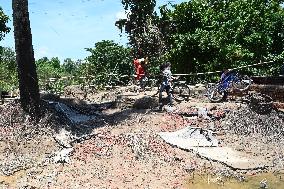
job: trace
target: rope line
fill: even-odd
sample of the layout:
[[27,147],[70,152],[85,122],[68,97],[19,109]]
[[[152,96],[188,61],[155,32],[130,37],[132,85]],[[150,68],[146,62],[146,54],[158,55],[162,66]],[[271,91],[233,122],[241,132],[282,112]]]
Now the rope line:
[[[171,74],[174,76],[189,76],[206,75],[220,73],[224,72],[222,71],[215,71],[213,72],[207,72],[199,73],[183,74]],[[273,61],[264,62],[260,61],[259,63],[251,64],[252,65],[241,66],[233,68],[228,69],[229,71],[236,70],[244,68],[246,68],[261,65],[273,63],[275,62]],[[75,76],[67,76],[69,77],[53,78],[49,78],[48,80],[52,82],[59,80],[67,80],[71,78],[75,78]],[[94,78],[97,76],[90,75],[87,77],[79,77],[79,79],[84,79],[82,80],[89,78]],[[137,75],[135,75],[123,75],[119,77],[133,77]],[[111,73],[107,75],[117,75],[119,74],[115,74]]]
[[[213,72],[207,72],[201,73],[185,74],[173,74],[171,75],[178,76],[189,76],[204,75],[219,73],[221,73],[224,71],[215,71]],[[253,64],[245,66],[235,67],[237,68],[232,68],[228,69],[229,71],[236,70],[243,68],[252,67],[254,66],[266,64],[272,63],[275,61],[262,62],[261,60],[260,63]]]

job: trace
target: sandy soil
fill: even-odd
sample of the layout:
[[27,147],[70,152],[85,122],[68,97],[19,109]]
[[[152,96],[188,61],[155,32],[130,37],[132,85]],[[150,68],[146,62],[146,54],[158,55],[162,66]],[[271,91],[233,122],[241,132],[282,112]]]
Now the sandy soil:
[[[189,119],[184,116],[196,113],[198,107],[206,107],[208,111],[218,119],[214,119],[214,126],[218,131],[218,137],[222,145],[228,145],[240,150],[258,155],[262,155],[268,162],[272,162],[273,166],[269,167],[265,171],[283,170],[283,152],[281,147],[283,140],[277,142],[260,140],[256,137],[241,137],[233,135],[229,135],[222,131],[222,122],[226,116],[228,110],[232,111],[239,108],[240,104],[235,102],[218,103],[212,104],[201,98],[193,98],[189,102],[175,103],[176,113],[160,112],[149,109],[136,109],[128,108],[134,100],[126,101],[126,105],[102,107],[97,105],[124,93],[116,91],[114,94],[106,93],[99,95],[93,96],[92,104],[78,102],[76,108],[87,114],[93,113],[97,117],[84,123],[71,126],[62,116],[51,111],[41,120],[40,124],[36,125],[20,112],[18,105],[14,103],[2,105],[0,109],[2,113],[0,121],[0,188],[136,188],[188,188],[188,183],[193,174],[204,174],[222,172],[231,172],[235,175],[244,174],[254,174],[262,170],[233,170],[219,163],[204,159],[189,151],[183,150],[165,143],[156,133],[164,131],[175,131],[190,125],[201,127],[208,127],[209,122],[201,117],[194,119]],[[56,138],[62,129],[70,131],[70,143],[73,150],[68,156],[70,160],[55,162],[54,158],[59,151],[64,149],[64,145],[60,144]],[[142,98],[146,94],[138,93],[126,94],[135,100]],[[21,119],[14,119],[22,115]],[[148,91],[146,95],[152,95]]]

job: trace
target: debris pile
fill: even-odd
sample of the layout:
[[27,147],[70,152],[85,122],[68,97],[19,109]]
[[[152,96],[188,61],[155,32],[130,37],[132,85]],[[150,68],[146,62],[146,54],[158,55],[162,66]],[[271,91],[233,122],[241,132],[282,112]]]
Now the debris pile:
[[72,86],[68,86],[64,88],[64,95],[66,96],[70,96],[75,97],[79,99],[85,99],[87,96],[86,90],[85,92],[80,85],[70,85]]
[[[284,124],[283,113],[280,112],[271,108],[268,113],[264,107],[269,107],[268,103],[263,102],[256,104],[258,103],[252,102],[255,103],[251,109],[252,104],[246,105],[242,105],[238,110],[232,111],[228,113],[223,123],[224,127],[222,129],[226,130],[230,133],[245,136],[249,136],[257,134],[263,137],[265,136],[272,139],[284,139]],[[259,110],[262,109],[260,112],[255,110],[254,108]],[[266,114],[262,113],[266,111]]]
[[142,163],[162,163],[180,163],[181,159],[176,156],[174,150],[159,137],[155,134],[152,133],[155,132],[151,130],[149,131],[142,131],[131,133],[122,133],[118,135],[114,135],[108,132],[100,132],[94,137],[81,143],[75,144],[75,152],[73,155],[73,159],[77,159],[81,161],[87,162],[93,159],[105,160],[113,158],[117,156],[121,156],[128,161],[130,160]]
[[11,126],[15,123],[20,123],[25,121],[25,117],[22,110],[18,104],[12,102],[10,103],[5,104],[2,106],[0,106],[0,127],[6,127]]
[[136,159],[145,160],[149,161],[155,159],[158,157],[168,162],[173,160],[173,151],[169,148],[170,147],[166,144],[155,135],[151,134],[152,131],[148,131],[150,132],[146,134],[141,132],[142,133],[129,133],[124,136],[125,139],[126,137],[126,143],[128,147],[130,147],[133,154]]
[[22,111],[19,103],[14,102],[10,102],[1,106],[0,113],[0,152],[5,158],[0,164],[0,176],[3,175],[9,176],[20,170],[27,169],[36,166],[38,162],[43,163],[47,157],[55,151],[57,151],[58,147],[55,142],[51,137],[54,133],[54,130],[51,128],[56,126],[56,116],[50,112],[46,112],[46,114],[41,118],[37,124],[32,120],[30,116]]
[[249,105],[250,109],[259,114],[266,114],[270,113],[273,109],[273,101],[271,97],[260,93],[256,93],[252,95],[251,95],[249,99]]
[[158,99],[156,98],[151,97],[147,96],[145,96],[139,99],[137,99],[133,105],[134,108],[141,109],[149,109],[154,108],[158,106]]
[[81,143],[76,144],[74,158],[78,159],[82,161],[88,161],[91,159],[89,158],[94,158],[94,156],[98,158],[110,158],[113,154],[113,146],[115,145],[116,141],[116,136],[112,136],[109,132],[100,132],[102,133],[98,133],[88,140],[85,140]]

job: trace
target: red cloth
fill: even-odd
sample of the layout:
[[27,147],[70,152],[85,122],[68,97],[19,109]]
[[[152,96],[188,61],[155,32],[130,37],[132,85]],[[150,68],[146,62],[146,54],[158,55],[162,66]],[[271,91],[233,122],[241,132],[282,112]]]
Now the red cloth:
[[134,63],[136,75],[136,80],[140,80],[142,76],[146,75],[145,74],[145,70],[140,63],[138,59],[135,59],[133,63]]

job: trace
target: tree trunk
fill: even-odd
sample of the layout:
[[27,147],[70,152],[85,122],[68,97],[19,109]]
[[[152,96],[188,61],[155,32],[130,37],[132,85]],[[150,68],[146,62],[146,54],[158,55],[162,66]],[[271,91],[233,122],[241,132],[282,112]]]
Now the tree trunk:
[[18,67],[18,75],[20,95],[20,99],[21,105],[24,111],[25,111],[34,117],[38,117],[40,115],[39,108],[40,99],[39,92],[38,80],[36,70],[36,68],[32,43],[32,37],[29,18],[28,5],[28,0],[12,0],[13,16],[14,34],[15,42],[16,60]]

